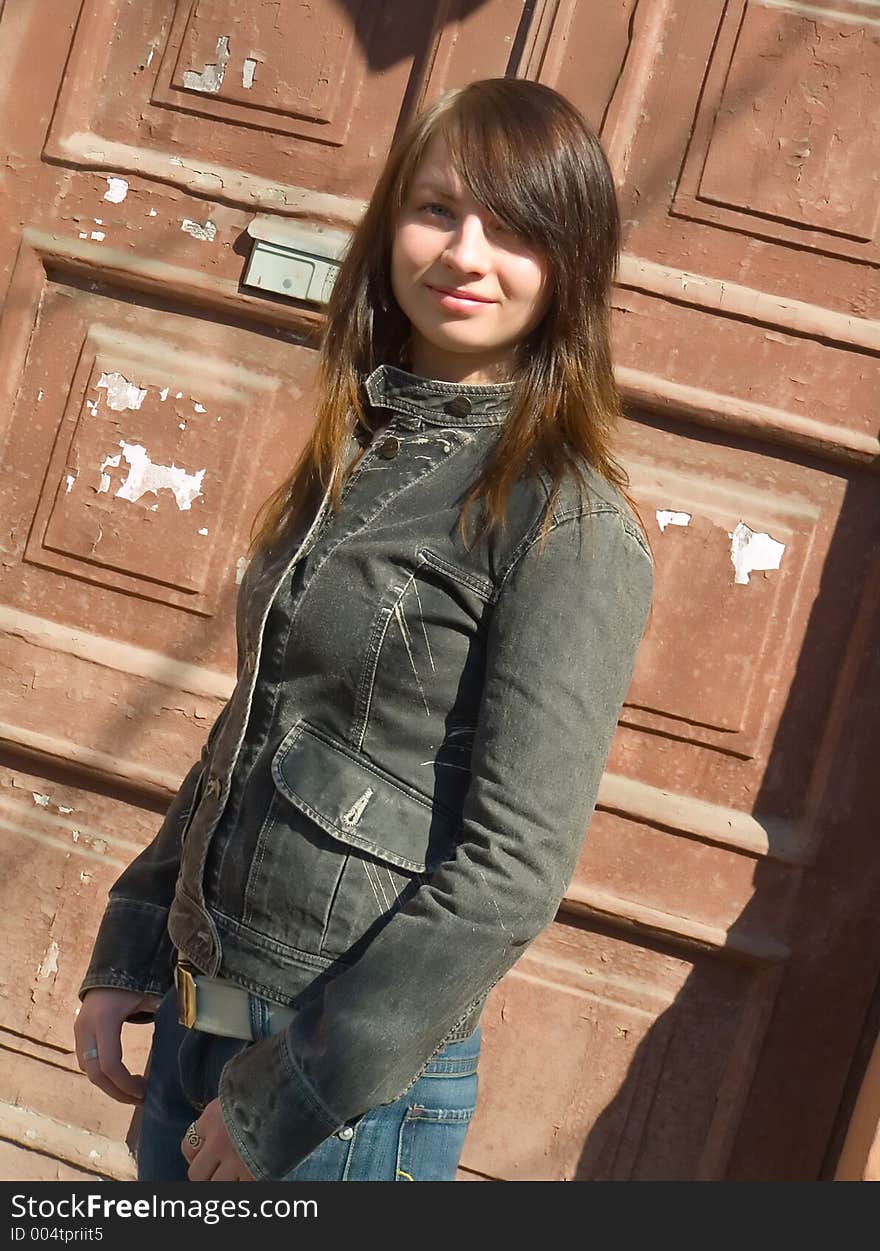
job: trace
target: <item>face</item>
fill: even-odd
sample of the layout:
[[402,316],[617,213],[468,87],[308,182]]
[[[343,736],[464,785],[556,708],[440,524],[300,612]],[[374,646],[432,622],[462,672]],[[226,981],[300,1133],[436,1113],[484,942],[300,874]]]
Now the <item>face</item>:
[[536,327],[549,303],[548,265],[538,250],[504,226],[471,194],[453,167],[445,141],[437,135],[429,143],[414,176],[394,232],[390,277],[395,298],[412,326],[412,371],[439,380],[480,383],[507,379],[516,345]]

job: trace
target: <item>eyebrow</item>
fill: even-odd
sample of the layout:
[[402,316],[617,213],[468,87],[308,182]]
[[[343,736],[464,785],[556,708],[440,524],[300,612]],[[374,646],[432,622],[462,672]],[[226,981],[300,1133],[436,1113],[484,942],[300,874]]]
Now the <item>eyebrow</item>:
[[437,194],[445,198],[452,199],[456,198],[456,193],[449,185],[437,180],[432,177],[423,177],[415,180],[412,187],[412,191],[424,193],[428,192]]

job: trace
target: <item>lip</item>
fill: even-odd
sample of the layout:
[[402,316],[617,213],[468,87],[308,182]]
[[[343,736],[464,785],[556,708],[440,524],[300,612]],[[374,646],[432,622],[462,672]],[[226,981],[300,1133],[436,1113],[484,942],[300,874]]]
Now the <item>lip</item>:
[[427,289],[445,307],[458,310],[469,311],[494,303],[496,301],[459,289],[451,289],[430,284],[426,284]]

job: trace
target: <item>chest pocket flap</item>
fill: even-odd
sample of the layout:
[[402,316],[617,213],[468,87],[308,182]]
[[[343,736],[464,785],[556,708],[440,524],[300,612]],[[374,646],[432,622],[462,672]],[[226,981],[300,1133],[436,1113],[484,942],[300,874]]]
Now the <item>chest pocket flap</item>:
[[449,857],[455,845],[459,822],[444,810],[436,808],[398,780],[380,770],[351,749],[301,720],[291,729],[276,752],[271,769],[276,786],[286,799],[333,837],[397,867],[418,873],[430,870]]

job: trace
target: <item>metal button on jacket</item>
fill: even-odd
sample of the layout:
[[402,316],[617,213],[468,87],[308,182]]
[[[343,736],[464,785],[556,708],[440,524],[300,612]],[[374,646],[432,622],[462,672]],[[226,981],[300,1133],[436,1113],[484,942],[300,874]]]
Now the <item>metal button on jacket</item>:
[[471,411],[472,405],[470,399],[465,395],[457,395],[445,403],[444,407],[447,413],[453,416],[460,417],[466,417]]
[[398,454],[400,446],[400,441],[394,436],[387,436],[377,448],[378,455],[384,459],[393,459]]
[[338,1138],[347,1140],[352,1138],[354,1132],[352,1126],[345,1126],[338,1131]]

